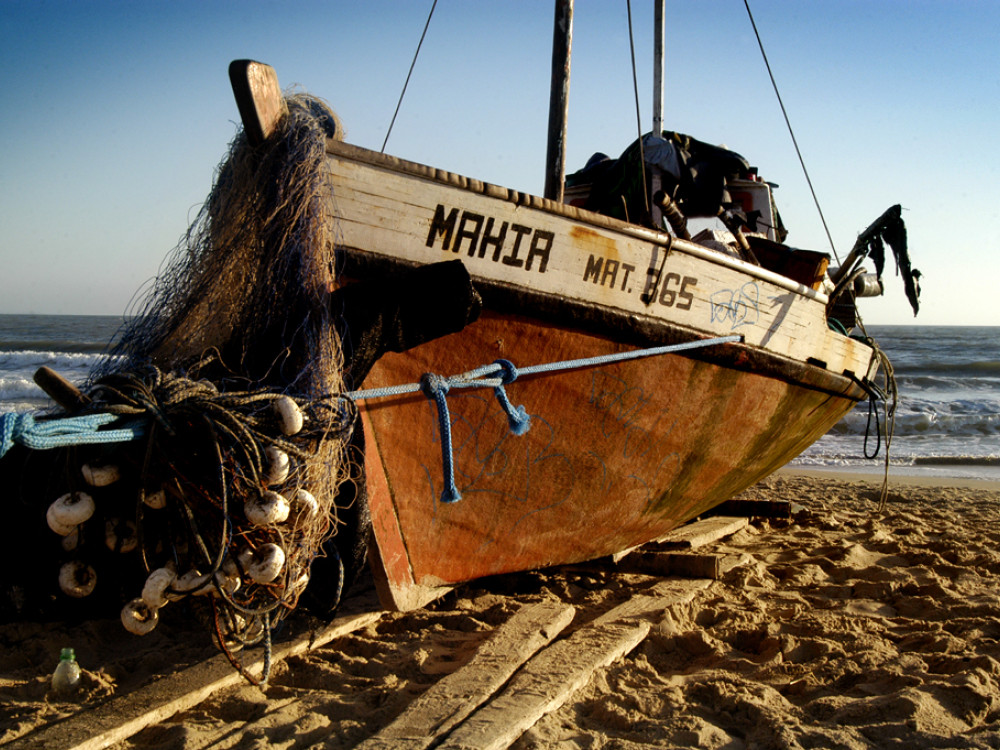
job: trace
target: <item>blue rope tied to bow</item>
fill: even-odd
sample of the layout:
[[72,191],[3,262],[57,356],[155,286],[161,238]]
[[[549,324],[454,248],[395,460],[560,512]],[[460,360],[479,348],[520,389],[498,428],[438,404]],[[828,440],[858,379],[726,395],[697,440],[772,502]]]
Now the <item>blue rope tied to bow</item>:
[[505,359],[498,359],[493,363],[501,368],[501,385],[494,386],[494,394],[507,415],[509,427],[514,434],[519,436],[525,434],[530,428],[530,418],[523,406],[514,407],[510,401],[503,386],[515,381],[520,374],[513,363]]
[[[420,379],[419,388],[427,398],[435,402],[438,410],[439,433],[441,437],[443,474],[445,485],[440,499],[443,503],[452,503],[462,499],[455,483],[451,422],[446,395],[454,387],[482,387],[492,385],[496,398],[506,414],[510,430],[516,435],[524,435],[530,427],[530,418],[523,406],[514,406],[508,398],[504,387],[518,378],[518,369],[508,360],[500,359],[493,364],[470,372],[448,378],[432,373],[425,373]],[[491,374],[498,369],[499,378],[484,378],[483,375]]]
[[145,434],[145,425],[139,422],[131,422],[116,429],[104,430],[99,429],[120,419],[116,414],[100,413],[41,421],[36,421],[34,414],[10,412],[0,415],[0,457],[4,456],[16,442],[31,449],[44,450],[83,444],[102,444],[132,441]]
[[423,374],[419,383],[363,390],[351,391],[345,395],[354,400],[371,400],[421,391],[437,404],[442,450],[442,463],[445,486],[440,499],[445,503],[452,503],[462,499],[455,483],[450,414],[448,409],[446,396],[450,389],[492,387],[499,403],[506,413],[511,431],[516,435],[524,435],[530,427],[530,417],[523,406],[513,406],[503,388],[522,375],[539,374],[596,366],[729,343],[743,342],[743,335],[731,335],[680,344],[661,346],[618,353],[536,365],[518,369],[510,361],[502,359],[463,374],[445,377],[432,373]]
[[450,415],[447,403],[446,395],[450,389],[450,385],[447,379],[433,373],[425,373],[420,380],[420,388],[428,398],[436,402],[438,411],[439,429],[441,437],[443,470],[445,484],[440,500],[445,503],[456,502],[462,498],[455,483]]
[[[524,406],[513,406],[504,389],[521,375],[540,374],[601,365],[716,345],[742,341],[742,335],[732,335],[704,340],[531,366],[519,369],[509,360],[502,359],[463,374],[446,377],[427,372],[417,384],[348,392],[347,396],[355,401],[399,395],[421,391],[437,404],[442,447],[442,456],[445,485],[441,498],[442,502],[451,503],[462,499],[454,478],[454,463],[450,417],[446,395],[453,388],[492,387],[498,402],[506,414],[511,431],[516,435],[524,435],[530,428],[530,418]],[[141,438],[146,432],[146,422],[137,419],[116,429],[100,430],[120,418],[115,414],[103,413],[38,421],[29,413],[0,413],[0,457],[4,456],[16,442],[33,449],[50,449],[75,445],[125,442]]]

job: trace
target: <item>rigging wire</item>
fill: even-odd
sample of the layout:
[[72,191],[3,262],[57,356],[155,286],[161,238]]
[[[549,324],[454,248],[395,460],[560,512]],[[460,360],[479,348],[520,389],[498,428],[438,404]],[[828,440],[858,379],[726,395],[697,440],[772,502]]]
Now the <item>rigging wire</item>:
[[[865,340],[874,350],[874,356],[878,363],[878,368],[883,374],[885,381],[882,398],[884,409],[884,442],[885,448],[884,475],[880,494],[878,512],[884,512],[888,496],[888,480],[890,464],[890,448],[895,429],[895,414],[898,402],[898,387],[893,367],[887,356],[868,334],[860,315],[860,311],[856,311],[857,323],[863,333]],[[749,0],[743,0],[752,26],[769,76],[805,177],[832,250],[838,264],[841,262],[800,150],[785,107],[780,94],[749,4]],[[875,409],[876,428],[878,432],[877,407],[873,397],[870,408],[870,416]]]
[[801,166],[828,239],[831,249],[838,264],[841,262],[817,196],[814,189],[785,107],[780,94],[759,33],[749,5],[749,0],[744,0],[744,3],[775,93]]
[[[630,0],[626,0],[631,61],[636,114],[636,119],[640,157],[640,162],[645,210],[648,215],[650,211],[650,204],[646,181],[645,158],[644,153],[640,106],[638,86],[631,6]],[[635,222],[639,219],[631,219]]]
[[409,82],[412,74],[436,6],[438,0],[433,0],[432,6],[419,41],[399,98],[391,121],[384,140],[380,153],[384,153],[390,135],[398,114]]

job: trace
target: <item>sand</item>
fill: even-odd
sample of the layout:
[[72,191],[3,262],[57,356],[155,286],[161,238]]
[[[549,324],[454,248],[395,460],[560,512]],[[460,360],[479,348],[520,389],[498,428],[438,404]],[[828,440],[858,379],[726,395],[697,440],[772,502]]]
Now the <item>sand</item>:
[[[627,571],[627,559],[499,577],[467,584],[415,613],[390,613],[356,632],[276,665],[267,692],[240,683],[115,745],[120,748],[349,748],[379,732],[435,683],[465,665],[494,630],[528,602],[557,601],[571,603],[577,611],[563,638],[631,598],[646,596],[663,603],[638,617],[648,623],[648,634],[623,657],[597,670],[576,693],[513,740],[514,748],[631,748],[648,747],[757,748],[1000,748],[1000,486],[957,486],[893,483],[886,512],[877,515],[877,483],[853,478],[780,474],[747,491],[745,498],[789,500],[804,507],[791,521],[756,521],[710,550],[747,556],[719,580],[692,582],[690,602],[669,601],[670,580]],[[25,623],[0,627],[0,745],[29,746],[48,725],[84,726],[96,706],[128,697],[145,684],[211,655],[206,633],[164,625],[145,640],[125,635],[116,621],[53,625]],[[74,646],[85,672],[82,691],[66,702],[48,693],[48,680],[63,645]],[[308,626],[304,619],[288,628],[300,632]]]

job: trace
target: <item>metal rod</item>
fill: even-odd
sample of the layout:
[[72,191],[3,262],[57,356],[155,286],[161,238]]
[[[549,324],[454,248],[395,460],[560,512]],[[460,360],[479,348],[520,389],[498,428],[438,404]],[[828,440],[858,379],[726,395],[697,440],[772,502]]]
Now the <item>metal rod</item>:
[[654,195],[653,200],[653,205],[660,210],[662,215],[666,217],[676,236],[681,239],[690,240],[691,236],[687,228],[687,224],[686,219],[673,199],[662,190],[658,190]]
[[654,73],[653,108],[653,133],[659,136],[663,130],[664,110],[665,51],[665,0],[655,0],[654,27]]
[[563,199],[565,167],[565,142],[569,92],[572,33],[573,0],[556,0],[553,39],[552,67],[545,186],[544,197],[561,202]]
[[[653,81],[653,112],[652,133],[659,138],[663,132],[664,108],[665,48],[665,0],[654,0],[654,58]],[[653,226],[658,229],[663,225],[663,208],[655,199],[651,210]],[[658,170],[654,169],[652,174],[650,191],[654,196],[662,191],[662,183],[661,176]]]

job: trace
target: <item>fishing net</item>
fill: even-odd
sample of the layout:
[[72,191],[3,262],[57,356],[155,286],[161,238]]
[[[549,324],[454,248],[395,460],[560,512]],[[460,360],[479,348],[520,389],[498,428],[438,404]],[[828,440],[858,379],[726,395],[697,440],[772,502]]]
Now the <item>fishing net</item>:
[[95,377],[152,361],[167,369],[187,369],[214,352],[218,361],[212,371],[219,376],[238,375],[253,383],[269,383],[317,397],[340,390],[340,350],[329,300],[335,281],[333,246],[335,224],[329,206],[330,189],[325,161],[325,136],[340,130],[334,114],[319,100],[302,93],[287,98],[288,112],[282,130],[260,147],[250,147],[243,131],[233,140],[227,157],[218,169],[215,184],[205,204],[123,333],[111,355],[95,373]]
[[[127,627],[138,633],[155,626],[159,608],[178,599],[204,594],[222,648],[231,656],[239,646],[266,641],[273,625],[296,606],[317,557],[339,554],[328,541],[343,524],[338,499],[355,497],[342,486],[358,479],[357,450],[351,446],[357,411],[344,392],[337,312],[330,307],[336,279],[333,248],[335,231],[325,159],[325,139],[341,132],[335,116],[321,100],[300,93],[287,97],[288,112],[277,133],[260,146],[251,146],[242,131],[233,141],[203,208],[85,389],[90,404],[81,410],[115,413],[144,424],[144,438],[124,447],[80,450],[89,463],[63,504],[73,510],[91,496],[94,520],[105,520],[109,550],[139,555],[145,583],[121,614]],[[75,597],[92,587],[96,568],[83,560],[70,570],[64,591]],[[78,528],[57,521],[52,529],[87,533],[94,523],[81,522]]]

